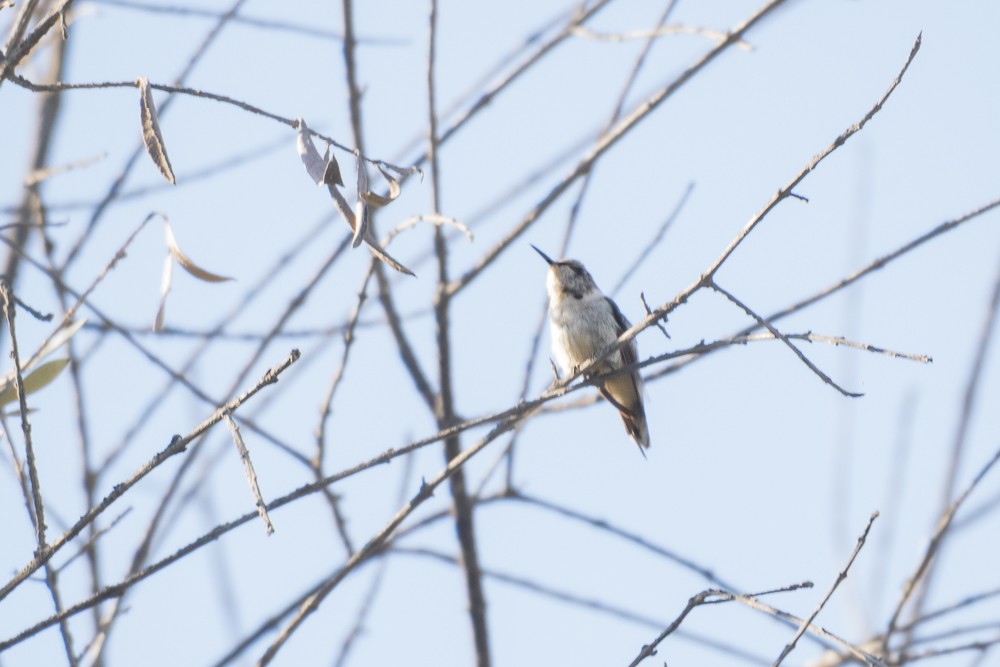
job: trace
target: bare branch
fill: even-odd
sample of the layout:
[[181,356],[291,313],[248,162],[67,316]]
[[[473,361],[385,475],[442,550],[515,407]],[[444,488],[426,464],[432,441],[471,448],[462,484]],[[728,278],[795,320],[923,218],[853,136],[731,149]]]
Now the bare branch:
[[729,32],[726,39],[704,55],[680,74],[674,81],[656,91],[639,104],[608,132],[602,135],[577,164],[572,171],[554,186],[547,195],[532,208],[475,266],[449,285],[449,292],[456,293],[468,285],[504,251],[554,203],[562,196],[575,181],[585,175],[600,158],[634,127],[647,117],[686,83],[730,46],[736,43],[742,35],[782,4],[785,0],[771,0],[758,10],[750,17]]
[[902,594],[888,625],[884,638],[884,646],[888,646],[895,633],[900,630],[899,620],[903,610],[906,606],[917,587],[923,579],[949,530],[956,513],[968,497],[997,462],[1000,458],[1000,449],[998,449],[991,459],[983,466],[971,482],[965,489],[940,516],[935,530],[921,560],[912,576],[907,580]]
[[237,425],[230,411],[226,410],[222,415],[230,431],[244,468],[250,488],[256,504],[258,513],[265,527],[266,534],[270,535],[274,533],[274,528],[268,515],[265,503],[260,492],[256,474],[247,448]]
[[808,358],[769,322],[763,319],[729,292],[719,286],[711,277],[707,286],[721,294],[753,318],[761,325],[767,328],[774,337],[782,341],[786,346],[790,348],[803,363],[826,383],[838,390],[842,394],[849,397],[859,397],[863,394],[848,391],[843,388],[812,363]]
[[[271,369],[252,387],[238,397],[227,403],[185,436],[174,435],[169,445],[138,469],[127,479],[114,487],[112,491],[97,505],[93,507],[80,517],[74,525],[53,542],[37,553],[34,559],[20,570],[11,580],[0,589],[0,600],[4,599],[8,594],[51,559],[53,555],[61,549],[104,511],[142,479],[169,458],[186,450],[187,445],[207,431],[211,426],[223,419],[223,413],[235,411],[251,397],[265,387],[276,382],[280,374],[299,359],[299,350],[292,350],[291,354],[282,362]],[[21,634],[14,641],[10,640],[0,643],[0,651],[30,636]]]
[[4,281],[0,279],[0,295],[11,340],[11,354],[14,364],[15,385],[25,449],[25,462],[27,466],[30,483],[33,513],[32,518],[34,524],[36,540],[36,558],[47,550],[45,512],[33,443],[31,435],[31,426],[28,416],[25,387],[15,327],[16,308],[10,286]]
[[[614,43],[642,39],[652,39],[658,37],[670,35],[694,35],[708,38],[719,44],[727,38],[726,33],[696,26],[678,25],[666,25],[652,30],[641,30],[618,33],[608,33],[598,32],[578,26],[573,29],[573,35],[579,37]],[[742,39],[735,44],[744,51],[752,51],[753,47]]]
[[745,596],[736,594],[720,589],[708,589],[690,598],[686,606],[671,624],[667,626],[653,642],[643,646],[636,658],[630,663],[629,667],[635,667],[647,658],[656,654],[657,647],[669,636],[677,632],[687,615],[697,607],[704,605],[735,600],[748,604],[750,600],[758,606],[754,608],[764,608],[772,610],[779,615],[792,616],[756,601],[757,597],[770,594],[788,592],[804,588],[811,588],[813,584],[809,582],[802,582],[770,591],[759,592]]
[[728,258],[765,216],[787,197],[792,196],[792,192],[817,166],[850,138],[862,129],[882,108],[901,81],[920,48],[922,41],[922,32],[917,37],[903,66],[884,94],[862,118],[844,131],[825,149],[814,158],[758,212],[751,219],[743,229],[705,273],[705,279],[712,278]]
[[794,649],[797,643],[821,611],[842,581],[847,578],[848,571],[864,545],[870,530],[879,513],[877,511],[872,513],[864,531],[858,538],[856,545],[845,566],[840,572],[830,588],[807,619],[803,620],[792,639],[788,642],[771,667],[777,667]]
[[[730,243],[720,256],[712,263],[699,279],[619,336],[618,340],[608,346],[578,368],[576,374],[562,381],[567,384],[579,376],[587,374],[594,366],[632,340],[642,331],[663,318],[687,300],[695,292],[704,287],[710,287],[716,273],[747,236],[780,201],[787,197],[798,184],[827,157],[865,126],[870,119],[881,109],[902,79],[920,46],[922,38],[918,35],[907,60],[889,88],[864,117],[846,130],[829,146],[813,159],[752,218]],[[773,2],[760,10],[739,28],[730,34],[731,37],[740,35],[778,4]],[[518,227],[515,236],[535,219],[529,215]],[[684,81],[697,64],[679,78],[678,82]],[[497,249],[512,240],[510,235]],[[467,276],[473,277],[477,269],[473,269]],[[841,389],[842,393],[850,394]]]

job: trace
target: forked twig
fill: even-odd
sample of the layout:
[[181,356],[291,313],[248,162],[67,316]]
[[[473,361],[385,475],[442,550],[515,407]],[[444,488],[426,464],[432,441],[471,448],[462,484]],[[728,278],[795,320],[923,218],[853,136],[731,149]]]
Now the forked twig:
[[876,511],[871,514],[867,525],[863,532],[858,538],[856,545],[845,566],[840,572],[830,588],[810,615],[801,622],[795,634],[783,649],[781,653],[771,667],[778,667],[795,647],[798,641],[811,625],[840,584],[847,576],[849,570],[865,543],[870,530],[879,513]]

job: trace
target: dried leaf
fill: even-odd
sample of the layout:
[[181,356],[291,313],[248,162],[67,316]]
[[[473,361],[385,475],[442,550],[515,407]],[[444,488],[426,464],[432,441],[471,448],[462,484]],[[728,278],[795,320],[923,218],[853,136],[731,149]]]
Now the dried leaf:
[[[372,254],[395,270],[405,274],[415,276],[413,272],[385,252],[374,239],[369,227],[360,238],[369,245]],[[355,215],[346,199],[335,186],[329,184],[328,188],[343,219],[353,228],[355,227]]]
[[175,185],[175,178],[169,160],[167,156],[163,139],[158,123],[156,110],[148,81],[144,76],[136,80],[140,91],[140,106],[142,135],[147,152],[154,163],[168,182]]
[[389,233],[389,239],[394,238],[397,234],[414,227],[421,222],[426,222],[434,224],[438,226],[446,225],[454,228],[464,234],[470,243],[475,239],[472,230],[464,224],[454,219],[436,214],[430,214],[428,215],[420,215],[407,218]]
[[404,274],[416,277],[416,274],[396,260],[391,256],[375,242],[371,240],[367,240],[369,248],[372,254],[395,270]]
[[86,322],[86,318],[81,318],[70,323],[64,327],[43,347],[36,352],[25,366],[26,368],[30,368],[34,362],[43,358],[50,354],[65,343],[83,327]]
[[[40,360],[52,353],[73,336],[85,323],[87,319],[81,319],[73,322],[61,330],[46,344],[36,352],[32,356],[22,367],[22,372],[27,372],[34,368]],[[9,390],[12,390],[17,377],[13,369],[0,378],[0,396]]]
[[[385,252],[374,239],[372,232],[368,225],[368,214],[367,205],[363,197],[359,196],[356,206],[353,210],[346,198],[333,183],[327,183],[327,187],[341,216],[353,231],[353,247],[357,247],[362,241],[368,244],[372,254],[395,270],[408,275],[415,276],[413,272]],[[354,153],[358,163],[358,189],[359,193],[367,191],[367,176],[359,153],[356,149]]]
[[154,322],[153,330],[158,331],[162,330],[165,314],[165,308],[166,300],[171,288],[173,268],[173,256],[169,254],[165,257],[165,261],[161,281],[161,294],[158,308]]
[[86,168],[105,159],[107,155],[106,151],[93,157],[77,161],[54,166],[35,169],[28,173],[24,181],[25,187],[31,187],[57,175],[78,169]]
[[422,182],[425,173],[416,165],[406,168],[401,167],[379,160],[374,163],[381,169],[384,167],[389,169],[402,176],[417,174]]
[[[28,395],[42,388],[52,382],[66,366],[70,362],[69,357],[46,362],[32,372],[23,380],[25,395]],[[0,392],[0,407],[17,400],[16,386],[12,383]]]
[[170,223],[164,217],[166,238],[169,253],[176,259],[183,269],[196,278],[208,282],[222,282],[232,280],[234,278],[218,275],[210,272],[198,266],[181,251],[175,240]]
[[368,191],[368,184],[367,173],[363,159],[356,148],[354,152],[357,163],[357,188],[358,198],[355,207],[355,218],[354,233],[352,243],[352,247],[357,248],[362,241],[366,233],[368,226],[368,219],[367,204],[365,199],[365,195]]
[[331,148],[328,143],[323,159],[325,164],[323,176],[323,183],[330,185],[335,185],[344,186],[344,184],[338,162],[335,157],[331,153]]
[[367,229],[369,220],[368,217],[368,210],[367,205],[363,198],[359,198],[355,205],[354,217],[355,221],[354,234],[352,242],[352,247],[357,248],[364,239],[365,230]]
[[366,203],[374,207],[381,207],[386,205],[392,201],[392,198],[379,195],[373,192],[360,193],[360,198]]
[[370,205],[378,207],[384,206],[390,203],[398,197],[401,192],[401,186],[398,180],[393,177],[383,168],[381,164],[375,163],[382,175],[386,180],[389,186],[389,193],[387,196],[379,195],[370,191],[366,192],[362,195],[366,202]]
[[333,184],[328,184],[328,190],[334,200],[336,207],[344,220],[352,231],[356,228],[355,214],[343,194]]
[[296,143],[297,150],[309,176],[318,185],[322,185],[325,181],[325,174],[326,166],[323,159],[320,156],[314,145],[305,122],[302,118],[297,119],[298,127]]
[[393,200],[398,197],[401,191],[401,186],[398,180],[387,173],[381,164],[376,165],[380,172],[389,184],[390,190],[389,199]]

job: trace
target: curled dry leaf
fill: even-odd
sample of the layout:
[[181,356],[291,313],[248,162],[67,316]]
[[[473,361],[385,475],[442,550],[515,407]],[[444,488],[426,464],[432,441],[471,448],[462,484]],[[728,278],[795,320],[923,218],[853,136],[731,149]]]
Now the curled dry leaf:
[[389,237],[391,239],[401,232],[414,227],[421,222],[426,222],[431,223],[437,226],[450,226],[463,233],[469,242],[473,242],[474,235],[471,229],[466,225],[454,219],[436,214],[420,215],[408,218],[399,224],[395,229],[391,230]]
[[387,205],[397,198],[401,192],[401,187],[399,181],[387,173],[381,164],[377,164],[378,169],[389,185],[389,194],[385,196],[374,193],[370,191],[366,191],[360,196],[370,205],[379,207]]
[[359,246],[364,239],[365,230],[368,228],[368,208],[366,203],[361,196],[355,204],[354,219],[355,219],[354,234],[351,247],[355,248]]
[[171,184],[175,184],[175,178],[166,152],[162,134],[159,127],[155,105],[152,96],[148,81],[145,77],[140,77],[136,82],[140,91],[140,105],[142,134],[145,147],[148,154],[166,180]]
[[388,169],[396,173],[400,176],[404,176],[416,174],[418,175],[421,182],[423,181],[424,173],[419,167],[415,165],[405,168],[401,167],[379,160],[374,163],[379,167],[380,171],[384,168]]
[[298,128],[296,140],[297,150],[309,176],[318,185],[344,185],[339,166],[335,158],[331,154],[331,149],[328,143],[324,156],[320,156],[313,142],[306,124],[300,117],[297,121]]
[[[25,394],[30,394],[42,388],[52,382],[66,366],[69,362],[70,358],[63,358],[44,363],[24,378],[23,382]],[[17,400],[17,394],[16,385],[11,381],[0,393],[0,407]]]
[[357,164],[357,192],[358,196],[355,208],[355,218],[354,233],[352,245],[355,248],[359,246],[365,236],[368,228],[368,216],[367,205],[365,195],[368,191],[368,186],[367,171],[359,151],[356,148],[354,152]]
[[371,240],[367,240],[369,248],[372,254],[380,260],[398,272],[408,275],[416,277],[416,274],[396,260],[375,242]]
[[153,331],[161,331],[162,329],[165,316],[165,310],[166,300],[171,288],[173,268],[173,259],[172,255],[168,254],[165,259],[161,280],[161,293],[158,307],[153,326]]
[[[368,225],[368,197],[372,196],[368,189],[367,173],[359,151],[355,149],[354,154],[357,161],[357,184],[358,196],[356,204],[353,208],[336,186],[344,186],[339,165],[330,154],[329,146],[325,157],[320,157],[307,133],[306,125],[302,119],[298,119],[298,134],[297,143],[298,151],[310,176],[320,184],[326,184],[328,190],[340,215],[352,230],[352,246],[356,248],[363,242],[367,243],[373,255],[395,270],[408,275],[415,276],[415,274],[383,250],[375,240]],[[379,170],[390,184],[390,196],[382,199],[387,203],[398,196],[400,187],[397,180],[389,176],[379,163]],[[399,172],[398,168],[386,165],[390,169]]]
[[[415,276],[413,272],[396,260],[385,251],[381,247],[374,239],[369,227],[361,238],[369,247],[372,254],[395,270],[408,275]],[[343,194],[334,185],[329,185],[328,188],[338,210],[343,218],[352,229],[356,228],[355,215]]]
[[328,184],[328,189],[341,216],[351,229],[353,231],[356,227],[355,216],[354,212],[344,196],[335,185]]
[[319,154],[314,145],[305,122],[301,117],[297,119],[298,126],[296,142],[297,150],[309,176],[313,181],[319,185],[325,184],[325,166],[323,158]]
[[53,352],[65,343],[83,327],[86,322],[86,317],[72,321],[63,327],[24,364],[24,371],[33,367],[35,363]]
[[171,224],[167,218],[163,217],[165,228],[165,233],[168,252],[166,257],[161,280],[161,292],[159,305],[154,323],[154,331],[162,330],[165,314],[166,299],[171,289],[173,269],[175,259],[187,273],[200,280],[213,283],[233,280],[233,278],[212,273],[200,267],[184,254],[179,247],[173,234]]
[[206,282],[222,282],[232,280],[234,278],[219,275],[208,271],[198,266],[180,250],[173,235],[171,226],[168,220],[164,219],[165,223],[165,229],[168,252],[176,259],[183,269],[196,278]]
[[323,184],[344,186],[344,184],[338,162],[335,157],[331,154],[331,148],[328,143],[323,159],[325,164],[323,176]]

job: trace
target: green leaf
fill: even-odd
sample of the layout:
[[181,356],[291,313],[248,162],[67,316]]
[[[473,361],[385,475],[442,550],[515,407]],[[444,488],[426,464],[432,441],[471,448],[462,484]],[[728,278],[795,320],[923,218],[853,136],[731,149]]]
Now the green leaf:
[[[24,378],[24,386],[25,394],[28,395],[44,387],[53,381],[66,366],[70,362],[69,357],[50,361],[43,364]],[[0,392],[0,407],[17,400],[16,386],[12,384]]]

